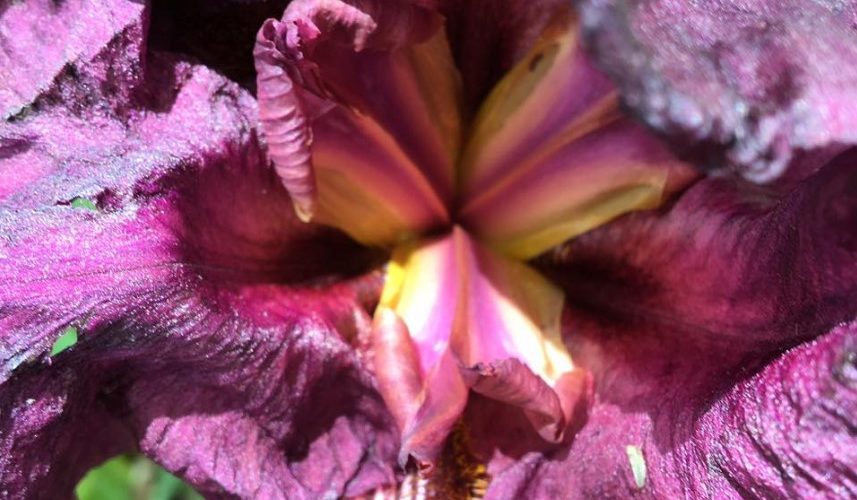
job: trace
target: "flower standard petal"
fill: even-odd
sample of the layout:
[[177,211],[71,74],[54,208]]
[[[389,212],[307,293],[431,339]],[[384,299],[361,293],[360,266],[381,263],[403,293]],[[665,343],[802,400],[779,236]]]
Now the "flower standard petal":
[[[563,437],[567,422],[584,393],[577,385],[568,383],[567,375],[576,371],[559,335],[562,293],[524,264],[507,259],[479,246],[461,228],[455,228],[450,234],[400,248],[394,253],[376,321],[385,322],[385,316],[393,314],[403,323],[396,331],[408,332],[415,348],[416,359],[404,352],[395,357],[386,356],[387,342],[378,345],[384,359],[409,365],[404,367],[379,367],[385,381],[380,385],[386,400],[394,402],[397,414],[404,414],[403,459],[412,454],[426,470],[432,467],[449,432],[463,410],[468,388],[507,403],[520,406],[546,440],[557,441]],[[412,374],[421,371],[423,389],[418,400],[418,410],[400,400],[403,396],[393,384],[387,384],[387,374]],[[415,375],[409,375],[401,390],[411,395]]]

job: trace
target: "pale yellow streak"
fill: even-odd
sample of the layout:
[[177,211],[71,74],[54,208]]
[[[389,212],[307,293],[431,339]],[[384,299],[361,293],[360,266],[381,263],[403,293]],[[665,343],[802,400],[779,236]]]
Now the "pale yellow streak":
[[486,243],[498,252],[516,259],[525,260],[535,257],[567,240],[604,224],[621,215],[631,211],[656,208],[661,202],[666,176],[617,187],[609,191],[604,191],[580,203],[571,205],[538,221],[531,227],[519,234],[504,234],[494,238],[488,236]]
[[[461,137],[461,82],[442,28],[429,41],[390,53],[390,75],[404,100],[415,108],[401,110],[422,134],[418,139],[429,144],[426,160],[432,162],[432,167],[442,167],[442,186],[435,186],[425,170],[429,166],[419,164],[420,158],[410,158],[389,130],[385,130],[375,119],[355,109],[338,109],[329,119],[345,119],[344,126],[328,137],[318,136],[313,147],[312,161],[315,170],[319,209],[314,221],[339,227],[361,243],[379,246],[392,246],[430,228],[449,222],[448,201],[442,193],[452,196],[454,175]],[[367,147],[383,149],[384,155],[393,159],[389,165],[370,164],[367,160],[352,156],[355,150],[341,151],[337,142],[337,134],[359,134],[366,138]],[[396,185],[387,180],[390,168],[405,174],[409,182]],[[355,163],[364,163],[358,168],[350,167]]]
[[[318,207],[316,221],[338,227],[360,242],[369,245],[393,245],[429,228],[428,226],[450,220],[445,204],[419,169],[399,147],[395,140],[371,118],[344,111],[354,131],[343,130],[338,133],[361,133],[367,140],[368,147],[381,147],[391,159],[391,165],[362,166],[355,170],[349,168],[349,162],[364,162],[368,160],[350,158],[347,150],[340,149],[337,144],[328,144],[336,137],[325,137],[314,146],[313,160],[318,188]],[[386,177],[385,168],[395,169],[406,174],[410,181],[408,185],[391,187]],[[409,205],[424,213],[405,212]],[[407,191],[400,189],[408,186],[416,189]]]
[[[459,170],[460,188],[465,190],[469,183],[479,177],[485,177],[498,166],[499,160],[517,145],[520,133],[528,131],[528,125],[542,120],[551,109],[552,100],[543,98],[545,93],[561,85],[556,81],[563,79],[563,71],[569,71],[562,64],[556,65],[557,61],[565,62],[569,55],[578,49],[577,24],[571,18],[558,19],[546,30],[526,56],[504,76],[481,105],[473,126],[473,131],[466,145]],[[561,89],[566,92],[574,89]]]
[[515,183],[531,173],[546,160],[567,145],[588,134],[618,120],[621,116],[618,106],[618,94],[614,92],[602,98],[576,119],[567,124],[564,128],[524,159],[518,166],[508,171],[501,177],[493,181],[489,187],[471,195],[462,209],[463,214],[478,209],[481,205],[492,202],[498,197],[502,197],[504,191],[514,187]]
[[[477,265],[471,267],[467,262],[476,258],[473,245],[477,245],[461,229],[444,239],[421,244],[410,243],[397,248],[388,267],[386,281],[380,302],[381,306],[393,309],[404,321],[423,355],[438,356],[450,342],[456,346],[458,354],[466,365],[497,360],[481,359],[478,354],[487,350],[482,342],[498,343],[508,355],[517,357],[551,385],[563,374],[572,370],[574,366],[561,338],[560,321],[564,297],[560,290],[527,265],[487,251]],[[472,286],[481,287],[492,304],[488,310],[498,313],[502,331],[481,331],[481,320],[470,306],[471,297],[465,292]],[[439,301],[453,301],[452,309],[435,307]],[[438,318],[439,311],[454,311],[452,317]],[[431,360],[424,360],[423,369],[431,370]],[[447,279],[454,279],[457,283],[443,283]],[[446,292],[454,296],[442,296]],[[438,345],[426,345],[433,341]]]

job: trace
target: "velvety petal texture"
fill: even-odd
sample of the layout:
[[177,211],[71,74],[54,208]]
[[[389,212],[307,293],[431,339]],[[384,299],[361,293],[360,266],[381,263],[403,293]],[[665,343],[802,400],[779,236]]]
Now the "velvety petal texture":
[[[848,2],[820,2],[749,0],[718,2],[689,2],[618,0],[589,0],[579,3],[589,42],[602,66],[618,82],[626,102],[646,123],[677,140],[675,146],[697,159],[701,166],[716,170],[731,167],[753,181],[768,182],[783,175],[803,150],[837,149],[857,142],[857,65],[857,33],[854,29],[854,7]],[[824,164],[813,162],[809,168],[800,169],[802,177]]]
[[[469,410],[470,441],[493,477],[488,496],[498,498],[571,496],[576,498],[641,496],[648,497],[846,497],[854,495],[853,410],[857,397],[851,376],[857,335],[853,321],[857,299],[857,222],[857,159],[853,154],[840,157],[785,196],[734,180],[712,179],[697,183],[663,214],[634,214],[580,237],[545,262],[545,270],[565,289],[567,300],[566,339],[575,361],[594,375],[595,399],[586,421],[569,446],[537,452],[527,422],[503,408],[484,401]],[[501,437],[483,422],[505,420],[511,431]],[[637,482],[643,466],[646,471],[641,487]]]
[[133,65],[141,55],[143,35],[147,27],[148,19],[143,3],[115,0],[92,3],[87,0],[71,0],[62,2],[37,1],[31,2],[5,2],[0,8],[0,82],[0,116],[5,120],[25,111],[39,96],[50,88],[54,79],[63,74],[91,80],[91,84],[108,92],[121,92],[129,88],[129,84],[140,77],[142,68]]
[[[398,437],[391,418],[354,346],[366,341],[370,330],[369,307],[380,289],[379,274],[367,273],[385,258],[361,249],[339,232],[301,223],[292,215],[291,202],[257,144],[255,103],[248,93],[215,72],[172,55],[150,51],[133,66],[146,69],[140,79],[117,91],[95,87],[74,75],[61,75],[35,99],[42,104],[0,127],[0,185],[5,187],[0,206],[0,491],[30,498],[68,498],[76,482],[90,468],[116,454],[141,450],[209,496],[289,498],[356,495],[393,482]],[[70,326],[78,332],[77,344],[51,356],[52,343]]]

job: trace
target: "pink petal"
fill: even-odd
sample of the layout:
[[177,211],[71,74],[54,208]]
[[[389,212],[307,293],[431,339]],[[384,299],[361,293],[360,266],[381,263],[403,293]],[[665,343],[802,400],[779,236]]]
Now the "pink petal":
[[2,79],[0,86],[0,115],[4,120],[22,111],[50,87],[54,79],[64,72],[74,71],[81,80],[90,80],[95,89],[102,84],[112,86],[117,93],[128,97],[130,89],[142,74],[142,67],[121,67],[139,59],[144,48],[147,9],[143,3],[115,0],[93,3],[86,0],[69,0],[62,2],[6,2],[0,10],[2,25],[0,32],[0,72]]
[[619,85],[626,103],[650,126],[675,140],[671,144],[683,154],[693,157],[698,167],[716,171],[736,171],[755,182],[766,182],[783,177],[804,178],[825,164],[817,161],[808,169],[800,157],[807,152],[839,151],[857,142],[857,65],[857,33],[854,29],[855,19],[853,3],[753,0],[722,2],[697,2],[618,0],[587,0],[579,3],[591,45],[599,63]]
[[415,415],[419,407],[419,399],[423,384],[423,379],[420,368],[420,360],[415,346],[404,323],[394,311],[382,306],[376,311],[373,329],[372,343],[374,358],[374,367],[380,392],[402,431]]
[[[854,365],[857,331],[854,319],[857,301],[857,157],[851,152],[835,159],[786,195],[734,179],[708,179],[698,182],[662,213],[636,213],[584,235],[551,257],[557,263],[543,267],[567,292],[566,338],[577,362],[594,374],[595,398],[586,423],[569,446],[540,453],[530,446],[535,437],[516,433],[502,435],[478,428],[479,419],[469,418],[480,459],[490,462],[493,496],[550,496],[571,490],[578,498],[644,496],[656,497],[704,496],[713,491],[730,498],[753,493],[760,496],[806,498],[852,496],[855,441],[852,416],[856,402]],[[640,448],[649,473],[643,489],[637,488],[626,452],[628,444]],[[475,416],[509,420],[495,411]]]
[[[408,366],[376,366],[382,380],[381,388],[386,400],[392,403],[395,414],[405,416],[402,458],[413,455],[423,467],[431,467],[451,428],[463,410],[468,388],[522,408],[547,440],[561,440],[569,418],[586,394],[568,375],[575,371],[559,335],[559,324],[563,301],[562,294],[525,264],[499,256],[477,244],[459,227],[450,234],[425,242],[399,247],[388,269],[387,281],[376,321],[387,326],[387,331],[380,330],[376,335],[381,356],[375,359]],[[410,399],[418,370],[422,371],[423,392],[418,399],[419,409],[414,415]],[[417,360],[409,354],[412,345],[401,337],[407,331],[416,349]],[[390,356],[390,345],[401,345],[405,349]],[[390,382],[403,381],[400,387]]]

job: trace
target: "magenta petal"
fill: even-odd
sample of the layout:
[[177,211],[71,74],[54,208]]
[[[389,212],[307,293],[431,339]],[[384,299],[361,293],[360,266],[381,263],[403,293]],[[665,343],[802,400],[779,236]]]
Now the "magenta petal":
[[[854,28],[853,8],[828,2],[774,1],[756,0],[741,2],[679,2],[667,1],[589,0],[581,3],[582,16],[593,48],[603,67],[615,78],[627,102],[649,125],[677,139],[676,144],[700,160],[698,164],[712,168],[730,165],[749,179],[766,182],[783,175],[795,154],[802,150],[815,150],[857,143],[857,113],[853,104],[857,99],[857,33]],[[728,163],[718,160],[724,153]]]
[[[853,495],[854,450],[852,360],[857,333],[853,320],[857,304],[857,222],[857,158],[852,154],[838,158],[785,197],[736,180],[708,179],[695,184],[664,213],[630,215],[581,237],[553,257],[564,265],[544,268],[564,286],[568,307],[566,335],[573,357],[594,375],[595,399],[586,422],[569,447],[542,454],[519,449],[505,437],[482,433],[482,454],[494,476],[491,493],[497,497],[548,496],[572,490],[580,498],[649,495],[656,498],[699,497],[714,491],[723,496],[814,497]],[[647,465],[647,478],[641,491],[636,485],[626,447],[637,447]]]
[[[148,81],[140,85],[140,103],[124,102],[132,119],[122,119],[103,111],[104,102],[61,101],[0,127],[3,144],[14,144],[0,158],[0,186],[10,186],[0,204],[0,441],[0,489],[25,497],[66,498],[84,471],[114,454],[140,450],[211,496],[308,497],[358,495],[395,480],[392,469],[398,445],[394,423],[349,341],[368,336],[370,321],[365,304],[377,299],[377,277],[355,278],[378,264],[375,253],[362,251],[342,234],[298,222],[289,210],[290,200],[273,172],[265,164],[253,130],[255,103],[247,92],[208,69],[150,51],[146,64]],[[76,346],[49,358],[53,340],[70,324],[80,331]],[[80,92],[73,80],[60,79],[55,87]],[[20,183],[12,172],[40,173]]]
[[[715,491],[718,498],[762,497],[767,498],[847,498],[857,494],[853,473],[856,462],[853,416],[857,410],[857,372],[854,361],[857,356],[857,322],[836,327],[817,340],[786,353],[752,376],[735,372],[728,382],[732,385],[707,404],[692,404],[665,388],[663,396],[648,402],[649,412],[623,411],[626,405],[598,404],[586,427],[577,436],[571,448],[560,455],[529,453],[494,477],[487,498],[577,498],[646,496],[656,498],[699,497]],[[627,445],[639,448],[646,466],[645,485],[638,488],[626,450]]]
[[461,370],[465,381],[470,388],[476,392],[496,400],[522,408],[534,427],[544,439],[550,442],[558,441],[562,436],[566,422],[562,406],[556,392],[544,381],[517,359],[511,358],[487,364],[480,364]]
[[48,89],[57,76],[73,73],[80,80],[87,81],[95,90],[106,85],[115,93],[126,95],[132,85],[141,75],[141,68],[138,64],[144,45],[148,10],[144,3],[119,0],[92,2],[85,0],[70,0],[62,2],[9,2],[0,7],[0,73],[0,117],[7,119],[22,111]]
[[425,387],[421,400],[421,406],[403,432],[399,462],[403,467],[412,456],[416,461],[421,473],[425,475],[430,475],[441,451],[452,429],[464,410],[467,401],[468,389],[459,370],[459,362],[448,349],[440,357],[433,369],[425,378]]
[[580,237],[557,254],[564,265],[544,270],[560,282],[579,322],[596,321],[603,335],[631,327],[672,322],[682,328],[659,327],[687,342],[703,341],[725,352],[784,348],[809,339],[832,324],[851,318],[857,303],[857,266],[853,265],[857,258],[857,153],[844,154],[787,195],[778,195],[738,181],[723,179],[701,181],[689,189],[670,210],[660,215],[634,214]]
[[377,310],[372,332],[372,351],[374,355],[374,368],[380,392],[399,426],[403,431],[419,409],[419,399],[423,386],[418,350],[410,336],[407,327],[394,311],[382,306]]
[[452,59],[440,28],[440,17],[432,10],[408,3],[363,3],[353,5],[340,1],[300,0],[289,5],[281,21],[269,20],[260,28],[255,53],[261,126],[268,145],[269,156],[294,200],[299,216],[341,228],[363,243],[385,246],[449,223],[448,206],[453,196],[454,164],[460,138],[458,83]]

